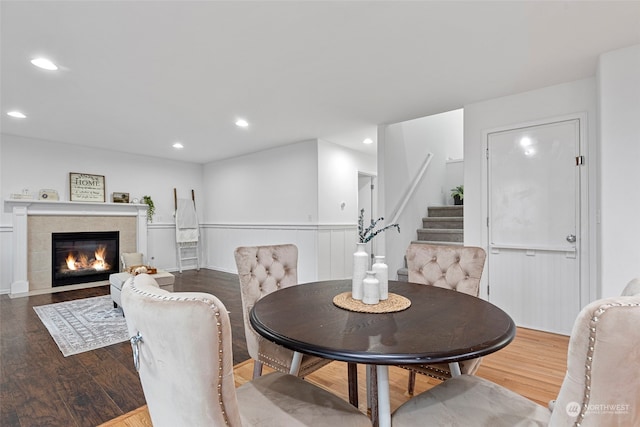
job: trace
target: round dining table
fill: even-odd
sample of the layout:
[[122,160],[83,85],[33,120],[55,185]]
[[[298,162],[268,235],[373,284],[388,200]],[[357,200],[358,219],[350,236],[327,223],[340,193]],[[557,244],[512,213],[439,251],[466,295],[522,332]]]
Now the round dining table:
[[314,282],[281,289],[260,299],[251,310],[250,323],[259,334],[276,343],[295,351],[339,361],[375,365],[377,377],[377,398],[379,426],[390,427],[390,409],[388,375],[388,365],[450,363],[480,357],[496,351],[508,345],[515,337],[516,327],[509,315],[499,308],[485,300],[462,293],[437,287],[405,282],[389,281],[389,293],[409,301],[408,307],[393,312],[371,313],[342,308],[334,303],[335,296],[351,291],[351,279]]

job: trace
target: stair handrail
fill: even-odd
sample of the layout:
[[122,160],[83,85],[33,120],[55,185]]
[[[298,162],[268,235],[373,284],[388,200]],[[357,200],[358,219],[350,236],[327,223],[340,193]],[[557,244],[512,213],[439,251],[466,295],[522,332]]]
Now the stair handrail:
[[394,210],[392,218],[390,222],[391,224],[395,224],[398,220],[403,211],[408,203],[425,173],[433,157],[433,153],[429,152],[421,167],[412,182],[410,186],[401,199]]

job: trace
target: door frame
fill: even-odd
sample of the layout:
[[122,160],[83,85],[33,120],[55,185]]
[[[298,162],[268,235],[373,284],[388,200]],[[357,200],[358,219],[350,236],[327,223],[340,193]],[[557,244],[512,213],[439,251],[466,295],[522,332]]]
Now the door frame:
[[596,217],[596,148],[594,143],[590,143],[588,139],[587,112],[581,112],[559,116],[555,116],[537,120],[517,123],[483,130],[482,141],[482,195],[482,213],[484,220],[484,225],[482,229],[482,245],[487,253],[487,262],[485,266],[487,273],[483,275],[483,279],[481,284],[480,297],[489,300],[489,293],[488,270],[491,268],[488,231],[489,227],[489,190],[488,145],[489,135],[493,133],[514,130],[522,128],[543,125],[572,120],[579,120],[579,153],[585,160],[583,165],[579,167],[579,221],[577,233],[580,240],[579,251],[579,271],[580,307],[584,307],[588,303],[597,299],[600,291],[596,283],[597,272],[596,251],[596,236],[595,221],[591,220]]

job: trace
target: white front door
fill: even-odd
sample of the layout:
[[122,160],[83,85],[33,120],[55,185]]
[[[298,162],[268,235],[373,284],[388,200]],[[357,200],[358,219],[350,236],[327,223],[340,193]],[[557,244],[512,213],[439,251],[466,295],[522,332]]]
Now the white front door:
[[581,308],[580,255],[580,163],[580,119],[571,119],[487,133],[488,209],[488,299],[510,314],[518,326],[565,334],[570,334],[573,323]]

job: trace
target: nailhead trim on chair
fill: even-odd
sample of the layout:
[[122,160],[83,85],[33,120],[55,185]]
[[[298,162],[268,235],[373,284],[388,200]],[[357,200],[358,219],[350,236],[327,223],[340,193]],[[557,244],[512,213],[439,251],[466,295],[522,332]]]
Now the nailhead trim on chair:
[[585,367],[585,385],[582,405],[581,406],[581,410],[574,424],[575,427],[580,427],[588,409],[590,399],[591,385],[591,372],[596,339],[597,325],[600,316],[606,312],[609,308],[616,307],[640,307],[639,303],[629,304],[618,303],[616,304],[608,304],[599,308],[594,314],[590,321],[589,347],[587,353]]
[[[260,352],[259,355],[259,361],[265,365],[277,371],[284,372],[282,367],[289,369],[291,364],[287,365],[282,363],[278,360],[265,354]],[[324,363],[322,359],[317,359],[313,364],[309,364],[301,365],[300,369],[300,373],[305,372],[311,368],[315,367],[316,365],[320,365]]]
[[222,396],[222,389],[223,377],[222,373],[223,369],[222,330],[222,325],[219,319],[220,313],[218,307],[212,305],[215,311],[215,315],[217,319],[216,324],[218,331],[219,357],[218,364],[219,366],[218,383],[217,387],[218,391],[218,398],[221,411],[225,421],[225,425],[229,426],[229,421],[227,415],[226,410]]

